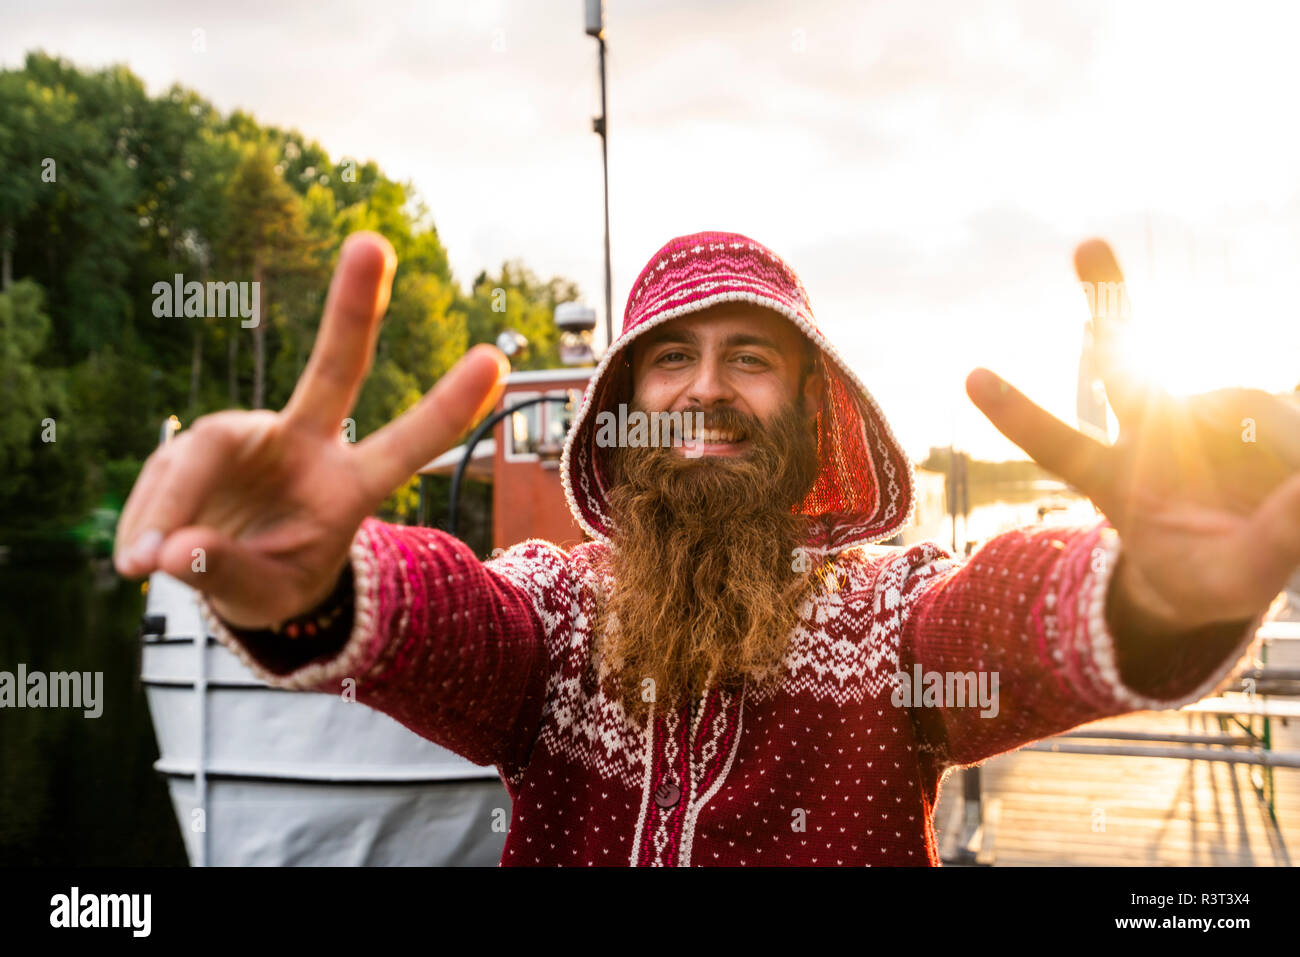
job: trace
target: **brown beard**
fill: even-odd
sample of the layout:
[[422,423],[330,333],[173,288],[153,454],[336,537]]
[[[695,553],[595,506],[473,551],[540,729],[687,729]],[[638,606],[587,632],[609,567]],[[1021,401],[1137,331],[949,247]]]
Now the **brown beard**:
[[813,579],[793,551],[803,544],[807,518],[793,512],[817,477],[818,462],[815,433],[805,417],[802,400],[788,404],[766,429],[758,419],[727,407],[704,413],[704,428],[740,429],[751,445],[742,456],[688,458],[669,447],[612,448],[610,504],[614,528],[608,558],[613,590],[596,615],[597,650],[617,685],[615,692],[630,715],[639,720],[653,700],[661,710],[699,699],[710,686],[736,692],[746,678],[761,681],[777,674],[799,611]]

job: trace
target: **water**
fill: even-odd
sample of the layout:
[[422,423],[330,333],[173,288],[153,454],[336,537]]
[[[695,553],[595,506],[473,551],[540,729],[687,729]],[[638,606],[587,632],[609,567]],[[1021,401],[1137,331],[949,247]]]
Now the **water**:
[[151,767],[159,755],[139,673],[138,623],[145,602],[139,584],[120,581],[104,561],[29,562],[12,555],[0,568],[0,670],[16,674],[19,662],[31,671],[103,672],[101,716],[91,719],[75,708],[0,708],[0,866],[187,865],[187,859],[164,779]]
[[[1030,525],[1062,525],[1089,526],[1101,521],[1103,516],[1088,499],[1055,482],[1019,482],[972,487],[970,495],[970,514],[964,519],[959,517],[956,524],[956,555],[964,555],[967,543],[977,547],[989,539],[1018,527]],[[954,531],[951,517],[942,513],[941,498],[927,510],[918,509],[917,524],[903,535],[905,545],[930,538],[951,552],[954,548]]]
[[[966,540],[978,545],[997,535],[1025,525],[1092,525],[1102,520],[1103,516],[1086,497],[1063,491],[1044,496],[1042,490],[1032,488],[1017,491],[1011,490],[994,491],[995,499],[983,500],[977,495],[972,499],[970,515],[965,523],[958,521],[958,545],[964,548]],[[948,535],[951,540],[951,522]]]

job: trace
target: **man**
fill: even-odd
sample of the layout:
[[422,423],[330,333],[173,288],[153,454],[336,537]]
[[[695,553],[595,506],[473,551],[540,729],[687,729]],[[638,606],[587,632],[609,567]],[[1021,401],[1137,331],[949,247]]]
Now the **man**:
[[[508,363],[491,347],[477,347],[412,410],[352,448],[338,434],[363,380],[395,267],[391,247],[374,235],[352,236],[343,249],[315,350],[285,411],[209,415],[150,459],[120,520],[118,570],[133,576],[161,569],[199,588],[215,634],[262,678],[281,687],[338,693],[343,690],[476,763],[497,765],[514,803],[503,865],[937,865],[932,814],[945,772],[1103,716],[1179,705],[1203,695],[1225,676],[1300,558],[1300,430],[1296,411],[1258,390],[1228,390],[1177,402],[1138,381],[1104,348],[1107,392],[1124,428],[1114,448],[1083,438],[983,369],[968,378],[969,394],[1011,440],[1091,496],[1109,519],[1091,527],[1022,528],[994,538],[962,564],[931,542],[903,549],[876,545],[908,525],[914,506],[912,467],[869,392],[816,328],[806,292],[790,267],[763,245],[733,233],[701,233],[668,242],[632,285],[621,335],[601,360],[567,439],[561,469],[569,505],[591,539],[567,552],[533,539],[484,564],[461,542],[436,530],[393,526],[367,517],[385,496],[495,404]],[[670,448],[610,439],[597,420],[623,403],[631,411],[685,413]],[[1123,281],[1105,245],[1086,244],[1076,258],[1081,277]],[[1113,341],[1111,317],[1096,316],[1103,348]]]

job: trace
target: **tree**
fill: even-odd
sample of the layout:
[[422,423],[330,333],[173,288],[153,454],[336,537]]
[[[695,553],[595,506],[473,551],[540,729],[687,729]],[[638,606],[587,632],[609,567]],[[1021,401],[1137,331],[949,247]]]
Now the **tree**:
[[470,298],[461,304],[468,318],[469,345],[485,342],[494,342],[501,332],[510,329],[520,333],[529,341],[528,353],[511,363],[518,369],[542,369],[560,366],[559,335],[553,316],[556,304],[580,298],[577,285],[569,281],[555,278],[543,283],[517,259],[504,263],[497,277],[481,272],[475,279]]
[[302,200],[281,178],[276,158],[264,143],[248,147],[230,183],[227,193],[228,225],[221,252],[222,260],[250,279],[260,292],[260,314],[251,318],[254,353],[254,368],[251,407],[265,408],[266,388],[266,364],[267,308],[272,299],[272,283],[295,274],[314,273],[316,264],[312,257],[313,242],[308,235]]

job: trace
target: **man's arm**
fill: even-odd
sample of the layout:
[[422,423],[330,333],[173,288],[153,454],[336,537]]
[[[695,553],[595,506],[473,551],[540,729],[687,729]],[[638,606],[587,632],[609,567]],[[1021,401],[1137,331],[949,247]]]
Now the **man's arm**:
[[973,673],[992,694],[990,703],[960,706],[951,700],[917,697],[911,715],[924,746],[941,765],[967,765],[1093,720],[1132,711],[1178,708],[1211,692],[1247,648],[1262,618],[1203,629],[1196,633],[1150,639],[1134,621],[1117,621],[1109,585],[1122,553],[1117,532],[1105,521],[1093,527],[1023,527],[993,538],[962,564],[938,546],[927,542],[907,550],[885,571],[883,588],[896,581],[900,622],[900,671],[911,679],[917,671],[947,676]]
[[[481,563],[465,543],[438,530],[393,525],[367,518],[355,537],[348,557],[354,588],[352,623],[344,643],[322,656],[312,637],[234,630],[217,617],[205,600],[200,602],[214,634],[260,678],[275,687],[345,695],[391,716],[412,730],[478,764],[494,764],[511,772],[526,764],[538,729],[551,666],[549,638],[564,631],[569,607],[567,563],[558,548],[535,540],[516,546],[495,562]],[[522,586],[534,578],[552,583],[546,590]]]

